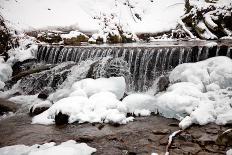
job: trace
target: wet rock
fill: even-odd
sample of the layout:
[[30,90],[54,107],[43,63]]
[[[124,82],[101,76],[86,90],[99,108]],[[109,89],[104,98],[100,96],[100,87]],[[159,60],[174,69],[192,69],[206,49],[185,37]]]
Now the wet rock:
[[53,104],[49,101],[45,101],[41,102],[32,106],[30,109],[30,114],[29,112],[30,116],[34,116],[39,114],[45,111],[51,107],[52,105]]
[[53,68],[49,70],[47,70],[37,73],[31,74],[27,76],[22,78],[19,84],[19,86],[23,93],[29,95],[33,95],[39,93],[46,88],[56,90],[60,84],[61,85],[64,82],[68,75],[71,71],[71,68],[76,65],[76,64],[72,62],[67,62],[69,63],[64,63],[60,64]]
[[204,145],[202,146],[207,145],[211,144],[209,145],[214,144],[215,144],[216,139],[217,137],[216,136],[212,136],[208,134],[205,134],[202,136],[197,140],[199,144]]
[[3,18],[2,17],[1,15],[0,17],[0,55],[10,49],[10,46],[9,46],[11,43],[11,36],[9,31],[6,26]]
[[187,142],[192,142],[193,140],[193,139],[192,135],[184,132],[182,132],[182,133],[176,136],[175,139],[181,140]]
[[232,129],[229,129],[227,130],[221,134],[219,135],[218,136],[216,140],[216,144],[220,145],[231,146],[232,146]]
[[169,135],[167,135],[165,136],[159,140],[159,144],[161,145],[165,145],[165,147],[168,143]]
[[34,64],[36,63],[36,59],[28,59],[26,60],[25,60],[21,62],[19,61],[15,63],[12,67],[13,72],[12,76],[14,76],[20,73],[21,72],[25,71],[30,70],[33,65]]
[[62,41],[62,39],[59,33],[53,32],[43,32],[37,35],[37,39],[42,42],[51,43],[60,43],[58,42]]
[[157,92],[161,92],[166,90],[168,87],[170,82],[168,77],[166,76],[163,76],[159,77],[157,84]]
[[165,129],[161,130],[152,130],[152,133],[156,135],[165,135],[170,133],[171,131],[168,129]]
[[81,136],[76,139],[77,142],[86,143],[92,142],[94,139],[95,138],[87,135],[83,136]]
[[47,99],[50,93],[54,91],[52,88],[46,88],[38,94],[38,98],[45,100]]
[[9,101],[5,99],[1,99],[0,97],[0,115],[2,115],[7,112],[16,112],[18,108],[17,104],[13,102]]
[[61,125],[68,124],[69,116],[66,114],[62,114],[60,111],[55,117],[55,124],[57,125]]

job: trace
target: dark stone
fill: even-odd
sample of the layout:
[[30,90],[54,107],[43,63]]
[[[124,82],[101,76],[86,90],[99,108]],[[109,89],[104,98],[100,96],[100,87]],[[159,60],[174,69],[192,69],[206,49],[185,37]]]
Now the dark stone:
[[170,82],[168,77],[166,76],[163,76],[159,77],[157,84],[157,92],[161,92],[166,90],[168,87]]
[[[0,29],[1,27],[0,32],[0,57],[2,53],[3,54],[7,52],[7,50],[9,50],[12,44],[12,41],[10,32],[6,26],[5,23],[4,18],[3,20],[2,16],[0,16]],[[7,58],[5,57],[4,59],[6,60]]]
[[120,100],[121,102],[124,98],[128,96],[128,94],[126,93],[125,92],[123,96]]
[[54,91],[51,87],[50,89],[48,88],[46,89],[45,89],[38,94],[38,98],[45,100],[47,99],[50,93]]
[[71,68],[76,64],[72,62],[68,63],[66,65],[60,64],[53,68],[49,70],[47,70],[37,73],[31,74],[22,78],[19,84],[19,86],[24,94],[34,95],[35,94],[39,93],[46,88],[48,88],[52,90],[56,90],[60,84],[61,85],[64,82],[68,75],[71,71]]
[[49,94],[43,91],[42,92],[38,94],[38,98],[43,99],[44,99],[44,100],[48,98]]
[[152,130],[152,133],[156,135],[165,135],[170,133],[171,131],[168,129],[165,129],[161,130]]
[[2,115],[7,112],[16,112],[18,108],[17,104],[16,104],[13,102],[9,101],[5,99],[1,99],[0,97],[0,115]]
[[42,33],[38,35],[37,39],[42,42],[51,43],[60,43],[58,42],[62,41],[62,39],[59,33],[51,32],[42,32]]
[[30,109],[30,114],[29,112],[30,116],[34,116],[40,114],[50,108],[48,107],[38,107],[34,108],[34,111],[33,109],[33,105]]
[[232,129],[229,129],[227,130],[221,134],[219,134],[216,140],[216,144],[220,145],[231,146],[232,146]]
[[228,47],[229,46],[222,45],[220,48],[219,52],[219,56],[226,56],[227,55]]
[[85,136],[78,137],[76,140],[77,142],[88,143],[93,141],[94,139],[94,137],[89,136],[85,135]]
[[21,72],[28,70],[30,70],[33,65],[36,61],[36,59],[28,59],[26,60],[21,62],[19,61],[15,63],[12,67],[13,72],[12,75],[13,76],[14,76],[20,73]]
[[66,114],[62,114],[60,111],[55,117],[55,124],[57,125],[61,125],[68,124],[68,122],[69,116]]

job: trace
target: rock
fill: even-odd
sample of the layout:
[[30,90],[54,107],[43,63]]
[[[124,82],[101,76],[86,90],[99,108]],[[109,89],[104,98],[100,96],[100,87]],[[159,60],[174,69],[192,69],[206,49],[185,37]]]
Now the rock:
[[28,59],[26,60],[25,60],[21,62],[19,61],[15,63],[12,67],[13,72],[12,76],[14,76],[24,71],[30,70],[33,65],[34,64],[36,63],[36,59]]
[[2,16],[0,16],[0,55],[4,53],[11,48],[10,47],[9,45],[13,42],[11,40],[11,36],[9,31],[6,26],[4,22],[4,18],[3,20]]
[[216,140],[216,144],[220,145],[231,146],[232,146],[232,129],[229,129],[227,130],[221,134],[219,135],[218,136]]
[[37,35],[37,39],[42,42],[51,43],[60,43],[58,42],[62,41],[62,39],[59,33],[53,32],[43,32]]
[[74,45],[72,46],[76,45],[80,45],[82,41],[83,42],[88,42],[88,38],[89,39],[86,35],[80,35],[75,37],[69,38],[64,38],[64,45]]
[[87,135],[83,135],[85,136],[81,136],[76,139],[77,142],[86,143],[92,142],[94,139],[95,138]]
[[47,100],[48,101],[44,101],[34,105],[30,108],[30,116],[34,116],[39,114],[45,111],[51,107],[52,105],[52,103],[51,102]]
[[161,130],[152,130],[152,133],[156,135],[165,135],[170,133],[171,131],[168,129],[165,129]]
[[37,73],[31,74],[22,78],[19,84],[19,86],[23,93],[29,95],[33,95],[39,93],[46,88],[48,88],[52,90],[56,90],[60,84],[61,85],[64,82],[68,75],[71,71],[71,68],[76,65],[76,64],[72,62],[67,62],[69,63],[63,63],[56,66],[49,70],[47,70]]
[[38,94],[38,98],[45,100],[47,99],[50,93],[54,91],[52,88],[46,88]]
[[17,107],[16,103],[9,101],[5,99],[1,99],[0,97],[0,115],[2,115],[7,112],[16,112],[18,108],[18,105]]
[[157,83],[157,92],[161,92],[166,90],[168,87],[170,82],[168,77],[166,76],[160,76]]
[[217,137],[216,136],[212,136],[208,134],[205,134],[202,136],[197,140],[199,144],[204,145],[202,146],[208,145],[215,144],[215,142]]
[[60,111],[55,117],[55,124],[57,125],[61,125],[68,124],[69,116],[66,114],[62,114]]
[[127,81],[130,77],[130,73],[128,65],[128,63],[121,58],[109,58],[107,59],[103,59],[96,62],[92,64],[88,72],[86,77],[89,78],[97,79],[98,78],[103,77],[107,78],[112,77],[118,77],[123,76],[126,80]]

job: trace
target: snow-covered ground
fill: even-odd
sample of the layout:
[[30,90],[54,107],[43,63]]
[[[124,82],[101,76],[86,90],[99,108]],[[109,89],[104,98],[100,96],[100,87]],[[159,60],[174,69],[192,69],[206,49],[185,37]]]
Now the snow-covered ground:
[[95,152],[96,152],[96,149],[88,146],[87,144],[83,143],[75,143],[77,142],[73,140],[69,140],[69,141],[64,142],[59,145],[57,145],[53,142],[47,143],[40,145],[36,144],[31,146],[19,145],[8,146],[6,147],[0,148],[0,154],[3,155],[54,155],[65,155],[63,154],[70,155],[90,155]]
[[184,14],[184,0],[158,0],[154,1],[148,0],[81,0],[68,0],[70,1],[56,0],[2,0],[0,6],[0,11],[4,18],[8,21],[8,25],[12,26],[12,29],[28,31],[42,29],[71,29],[78,30],[82,32],[89,32],[94,33],[99,31],[103,22],[102,17],[106,17],[109,19],[114,15],[114,22],[134,33],[156,33],[170,30],[175,28],[177,24],[177,20]]

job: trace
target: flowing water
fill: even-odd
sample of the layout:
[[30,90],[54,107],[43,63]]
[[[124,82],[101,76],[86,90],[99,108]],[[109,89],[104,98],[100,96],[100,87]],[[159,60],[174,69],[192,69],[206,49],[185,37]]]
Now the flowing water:
[[232,44],[223,45],[225,44],[219,44],[216,46],[211,47],[205,46],[208,44],[196,43],[192,43],[176,45],[175,43],[170,43],[168,46],[167,42],[165,45],[148,44],[142,45],[138,44],[134,46],[126,45],[98,46],[77,46],[73,47],[69,46],[40,45],[37,52],[37,58],[39,62],[51,63],[53,64],[60,63],[68,61],[73,61],[77,63],[91,59],[96,59],[103,58],[109,56],[113,58],[120,58],[127,62],[129,67],[129,70],[131,74],[131,78],[129,82],[129,87],[130,91],[146,91],[150,87],[151,87],[156,78],[163,74],[165,74],[178,65],[183,63],[190,62],[195,62],[207,59],[208,58],[216,56],[227,56],[232,58],[232,47],[228,46]]

